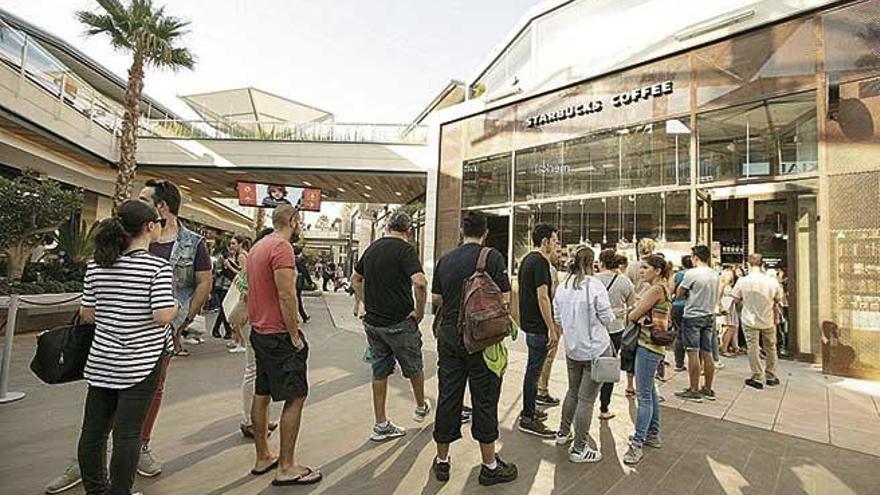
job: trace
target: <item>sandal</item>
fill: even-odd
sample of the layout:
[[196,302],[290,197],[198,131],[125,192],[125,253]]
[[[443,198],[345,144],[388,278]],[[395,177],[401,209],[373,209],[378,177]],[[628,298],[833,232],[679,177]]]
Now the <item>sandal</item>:
[[282,480],[274,479],[271,484],[275,486],[311,485],[319,482],[324,478],[321,472],[310,467],[306,467],[306,472],[289,480]]
[[264,468],[259,470],[255,468],[251,470],[251,474],[255,476],[260,476],[265,474],[278,467],[279,463],[279,459],[276,459],[273,463]]

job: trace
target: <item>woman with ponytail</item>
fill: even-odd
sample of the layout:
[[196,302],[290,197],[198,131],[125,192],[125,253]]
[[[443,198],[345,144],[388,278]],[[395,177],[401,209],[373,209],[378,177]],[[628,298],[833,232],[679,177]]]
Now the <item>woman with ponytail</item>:
[[[86,271],[80,314],[83,320],[95,322],[95,334],[84,372],[88,385],[82,429],[78,447],[78,459],[86,494],[127,495],[131,492],[139,456],[142,424],[153,397],[160,372],[160,357],[172,351],[170,324],[179,311],[172,293],[172,272],[168,262],[147,252],[149,245],[157,240],[163,223],[154,207],[141,200],[128,200],[120,205],[115,216],[104,220],[98,225],[95,237],[96,249],[93,261],[89,263]],[[108,480],[104,460],[108,435],[113,430],[113,447]]]
[[[574,252],[567,277],[557,288],[554,298],[554,319],[563,329],[568,375],[569,388],[563,403],[561,423],[556,436],[556,444],[562,446],[572,442],[569,452],[569,460],[574,463],[599,462],[603,455],[589,445],[589,431],[595,402],[602,385],[591,378],[592,362],[599,357],[613,354],[611,340],[607,328],[615,319],[607,291],[602,283],[593,276],[594,251],[589,246],[579,246]],[[574,422],[574,433],[570,432]]]
[[634,434],[631,438],[631,444],[623,460],[625,464],[632,465],[639,463],[643,457],[642,447],[646,445],[658,449],[662,447],[660,432],[660,399],[654,381],[655,372],[664,358],[666,349],[664,345],[656,344],[651,340],[651,328],[657,326],[664,328],[668,325],[671,306],[669,292],[670,264],[661,256],[652,253],[641,260],[639,272],[641,279],[648,287],[641,295],[636,306],[629,314],[628,321],[641,323],[635,362],[635,376],[638,407]]

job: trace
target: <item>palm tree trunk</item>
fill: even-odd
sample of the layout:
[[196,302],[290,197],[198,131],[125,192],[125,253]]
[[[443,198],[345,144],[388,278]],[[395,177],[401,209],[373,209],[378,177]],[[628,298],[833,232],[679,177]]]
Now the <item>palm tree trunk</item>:
[[139,110],[144,81],[144,65],[143,56],[135,51],[132,65],[129,71],[129,77],[124,99],[125,108],[120,137],[120,159],[118,164],[116,185],[113,200],[114,210],[124,201],[130,198],[132,185],[136,175],[137,164],[136,160],[137,144],[137,134],[139,123]]

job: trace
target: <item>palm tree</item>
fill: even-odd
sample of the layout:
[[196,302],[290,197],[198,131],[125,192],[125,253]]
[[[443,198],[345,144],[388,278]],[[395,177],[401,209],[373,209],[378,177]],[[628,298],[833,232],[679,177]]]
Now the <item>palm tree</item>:
[[164,14],[164,7],[154,6],[152,0],[132,0],[127,7],[118,0],[96,0],[101,9],[97,12],[81,11],[76,13],[77,19],[86,26],[86,35],[107,34],[113,48],[131,53],[132,59],[124,100],[124,112],[120,140],[120,154],[114,198],[114,207],[129,198],[137,166],[136,160],[137,136],[141,97],[144,84],[144,70],[146,66],[176,70],[183,68],[192,69],[195,63],[194,57],[187,47],[180,46],[181,38],[186,34],[189,21]]

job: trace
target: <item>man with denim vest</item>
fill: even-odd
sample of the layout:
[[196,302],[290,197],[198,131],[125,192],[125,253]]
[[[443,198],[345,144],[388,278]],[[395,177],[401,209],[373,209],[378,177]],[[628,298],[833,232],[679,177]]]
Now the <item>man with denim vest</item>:
[[[172,182],[163,180],[149,180],[139,194],[139,198],[155,205],[163,222],[160,242],[150,245],[150,253],[170,261],[173,271],[173,294],[180,307],[177,317],[172,323],[176,355],[189,355],[181,346],[181,336],[186,335],[188,327],[200,312],[210,295],[212,284],[211,272],[212,264],[205,239],[183,226],[178,217],[181,200],[179,189]],[[164,387],[170,356],[163,356],[161,373],[152,403],[145,418],[141,434],[142,445],[137,468],[138,473],[146,477],[158,476],[163,467],[152,455],[149,444],[164,392]],[[45,491],[50,494],[59,493],[75,486],[81,482],[78,462],[74,459],[61,475],[47,485]],[[190,344],[199,344],[198,337],[192,336],[183,341]]]
[[[169,260],[173,271],[173,294],[180,307],[178,315],[172,323],[176,355],[186,356],[190,353],[181,347],[181,341],[191,345],[202,343],[200,337],[188,335],[188,328],[209,298],[212,287],[212,263],[205,239],[198,234],[186,228],[178,218],[181,201],[179,189],[174,183],[164,180],[148,180],[139,195],[140,199],[150,202],[156,207],[161,218],[165,221],[159,242],[150,245],[150,253]],[[142,447],[137,472],[143,476],[152,477],[161,473],[162,466],[152,455],[149,444],[153,427],[157,418],[163,396],[169,358],[165,356],[163,368],[153,401],[145,419],[142,431]]]

